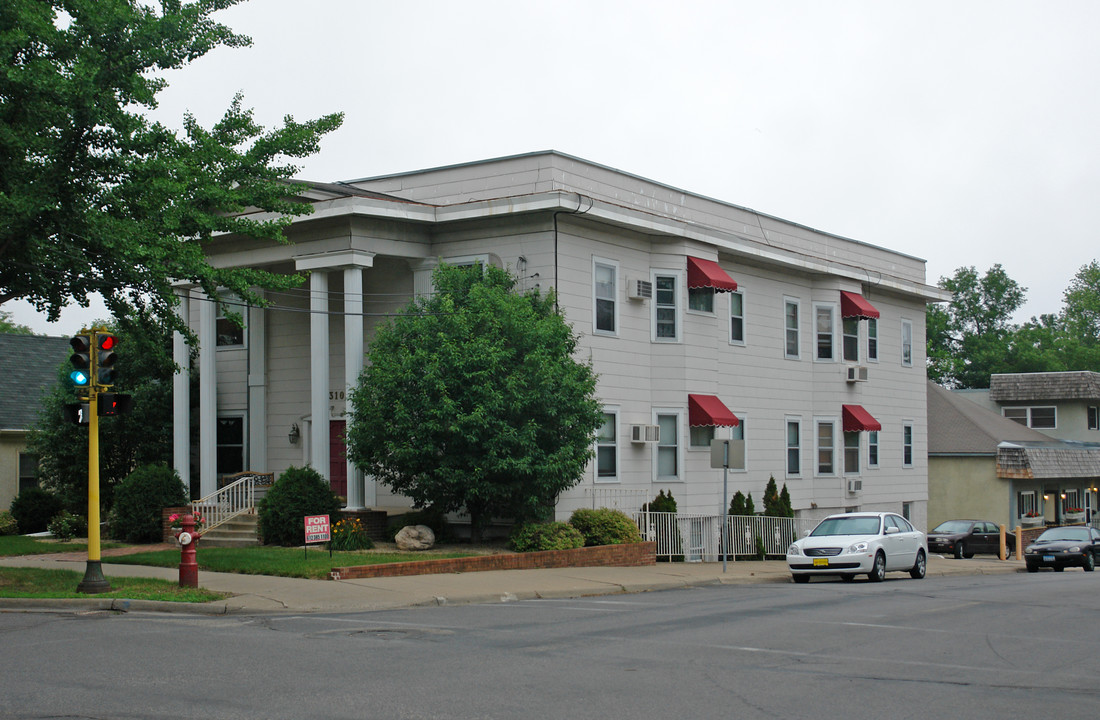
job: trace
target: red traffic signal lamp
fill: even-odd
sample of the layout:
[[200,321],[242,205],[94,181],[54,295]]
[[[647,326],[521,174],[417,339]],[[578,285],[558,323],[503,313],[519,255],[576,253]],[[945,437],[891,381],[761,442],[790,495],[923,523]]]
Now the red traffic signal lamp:
[[129,413],[132,408],[133,402],[132,396],[128,394],[108,393],[100,393],[98,396],[97,411],[97,416],[111,416]]
[[82,388],[88,386],[91,380],[92,368],[92,362],[91,349],[92,339],[91,335],[80,334],[70,338],[70,344],[74,352],[70,357],[70,361],[74,368],[70,373],[69,377],[78,388]]
[[115,349],[119,342],[115,335],[98,331],[95,335],[96,353],[95,363],[96,379],[96,386],[102,388],[111,386],[115,383],[116,371],[114,367],[117,360]]

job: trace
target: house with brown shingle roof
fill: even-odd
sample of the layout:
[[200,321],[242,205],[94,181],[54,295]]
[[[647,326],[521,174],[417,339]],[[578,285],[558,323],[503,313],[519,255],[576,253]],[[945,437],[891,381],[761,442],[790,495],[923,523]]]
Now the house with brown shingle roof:
[[989,389],[957,391],[963,397],[1051,437],[1063,440],[1100,443],[1100,373],[1085,371],[1066,372],[992,374]]
[[1085,520],[1068,511],[1075,508],[1087,509],[1090,516],[1097,508],[1097,485],[1100,480],[1100,444],[1058,440],[975,402],[964,394],[952,392],[928,382],[929,441],[929,527],[952,518],[981,518],[1004,524],[1010,528],[1029,523],[1027,513],[1035,512],[1045,522],[1066,523]]

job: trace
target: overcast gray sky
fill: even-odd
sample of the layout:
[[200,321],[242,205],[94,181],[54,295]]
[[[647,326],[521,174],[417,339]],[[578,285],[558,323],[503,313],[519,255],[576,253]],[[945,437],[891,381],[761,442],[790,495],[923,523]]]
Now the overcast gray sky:
[[[286,113],[300,120],[343,110],[346,122],[301,169],[302,179],[336,181],[552,149],[822,230],[925,258],[929,284],[969,264],[983,272],[997,262],[1029,291],[1018,320],[1061,309],[1062,293],[1077,270],[1100,255],[1095,236],[1100,223],[1100,92],[1100,3],[1084,0],[1049,2],[924,0],[920,2],[727,0],[714,2],[468,0],[464,2],[341,0],[254,0],[215,16],[255,41],[252,49],[219,49],[170,76],[156,118],[177,129],[186,110],[209,127],[240,90],[262,124],[276,125]],[[96,313],[69,311],[52,327],[23,304],[6,303],[17,321],[49,334],[68,335]]]

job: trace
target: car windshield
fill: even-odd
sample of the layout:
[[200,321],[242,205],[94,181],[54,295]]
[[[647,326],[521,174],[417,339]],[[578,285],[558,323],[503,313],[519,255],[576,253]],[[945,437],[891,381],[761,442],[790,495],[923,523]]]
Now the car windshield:
[[969,531],[973,522],[962,520],[953,520],[942,523],[932,530],[933,533],[965,533]]
[[1049,529],[1044,532],[1037,538],[1036,542],[1054,542],[1063,540],[1072,541],[1089,541],[1089,536],[1088,529],[1084,527],[1059,527]]
[[861,516],[859,517],[837,517],[827,518],[823,521],[811,532],[811,536],[868,535],[877,535],[879,531],[880,519],[876,516]]

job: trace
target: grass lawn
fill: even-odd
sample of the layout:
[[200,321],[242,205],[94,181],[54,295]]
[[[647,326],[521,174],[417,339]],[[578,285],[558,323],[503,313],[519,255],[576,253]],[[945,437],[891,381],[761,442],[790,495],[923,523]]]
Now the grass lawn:
[[[292,548],[269,546],[238,548],[204,548],[200,546],[197,550],[197,564],[201,570],[318,579],[325,579],[333,567],[355,566],[445,558],[468,557],[479,553],[461,551],[411,555],[406,553],[379,552],[375,551],[333,552],[331,559],[328,550]],[[112,564],[133,564],[174,568],[180,564],[180,551],[168,550],[133,554],[109,559]]]
[[[87,551],[87,539],[69,542],[63,542],[52,540],[46,540],[20,535],[10,535],[8,536],[0,536],[0,556],[16,556],[37,554]],[[101,549],[120,547],[125,546],[118,543],[101,543]]]
[[203,603],[221,599],[229,595],[198,588],[180,588],[176,582],[160,579],[117,577],[107,578],[113,590],[107,593],[91,594],[80,593],[75,590],[83,578],[83,571],[0,567],[0,597],[9,598],[121,598],[135,600],[149,600],[194,603]]

